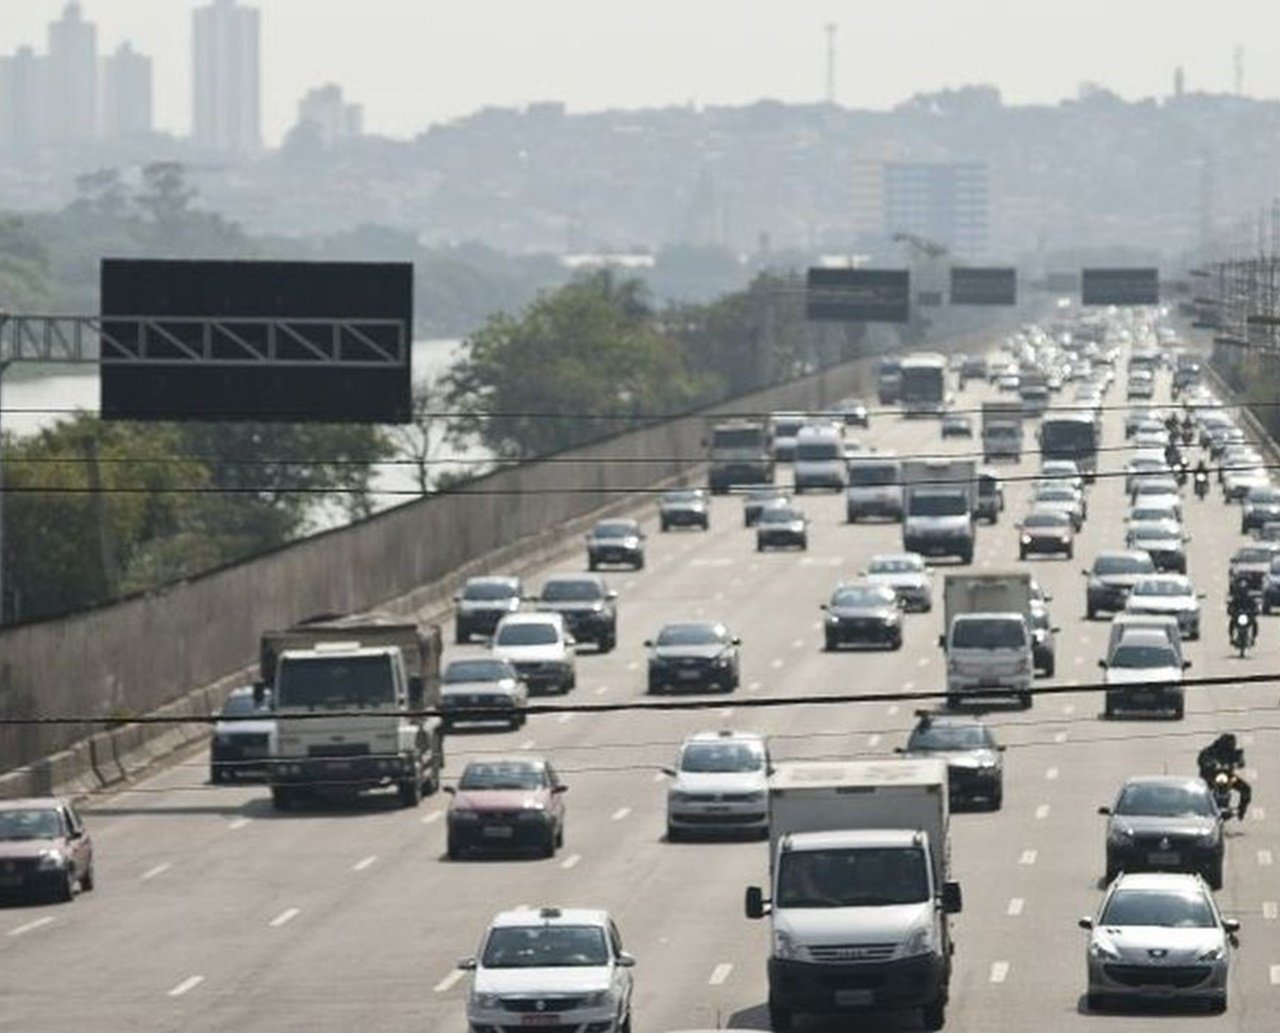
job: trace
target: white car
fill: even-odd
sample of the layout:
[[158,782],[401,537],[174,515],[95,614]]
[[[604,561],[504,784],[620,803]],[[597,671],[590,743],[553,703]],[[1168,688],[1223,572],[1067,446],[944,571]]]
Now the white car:
[[528,700],[528,688],[510,661],[492,657],[469,657],[450,661],[445,668],[442,677],[440,706],[446,727],[466,722],[506,721],[512,729],[521,728],[526,722],[525,710]]
[[1087,514],[1087,506],[1082,493],[1064,483],[1042,485],[1036,489],[1030,505],[1035,510],[1050,510],[1064,513],[1070,520],[1073,528],[1076,532],[1080,531]]
[[1268,486],[1271,482],[1267,470],[1262,466],[1254,466],[1223,470],[1222,479],[1223,494],[1226,501],[1233,502],[1242,501],[1252,488]]
[[1108,660],[1100,660],[1098,665],[1104,669],[1106,689],[1104,713],[1109,719],[1122,710],[1169,711],[1176,720],[1184,716],[1184,670],[1190,667],[1190,660],[1181,660],[1178,652],[1170,643],[1166,635],[1158,631],[1135,630],[1124,634]]
[[1126,526],[1142,523],[1161,522],[1167,522],[1180,525],[1178,508],[1172,505],[1144,502],[1140,504],[1131,506],[1126,515]]
[[1125,463],[1125,487],[1126,493],[1132,494],[1135,486],[1140,480],[1153,476],[1168,476],[1171,470],[1161,450],[1143,450],[1132,455]]
[[1177,515],[1177,519],[1181,522],[1182,516],[1182,500],[1175,480],[1164,476],[1158,477],[1142,478],[1135,483],[1130,495],[1132,506],[1159,506],[1173,509]]
[[1198,640],[1200,636],[1200,600],[1204,597],[1204,593],[1197,593],[1189,577],[1176,574],[1159,574],[1145,577],[1137,581],[1131,590],[1124,611],[1129,613],[1173,616],[1177,619],[1182,640]]
[[530,692],[547,691],[565,693],[574,688],[576,683],[575,641],[568,631],[562,614],[554,612],[518,612],[506,616],[499,622],[491,642],[491,654],[494,658],[509,661],[526,684]]
[[503,911],[494,917],[484,935],[476,956],[462,961],[458,967],[474,973],[466,1007],[468,1026],[473,1030],[544,1029],[630,1033],[634,959],[623,951],[618,928],[606,911],[594,909],[545,907]]
[[1120,875],[1108,888],[1097,917],[1081,917],[1079,925],[1090,932],[1086,958],[1088,983],[1086,1000],[1090,1010],[1099,1010],[1117,1000],[1200,1000],[1214,1012],[1226,1011],[1231,950],[1241,923],[1221,917],[1207,884],[1195,873],[1152,872]]
[[932,608],[932,595],[931,574],[922,556],[917,553],[887,553],[873,555],[863,574],[868,581],[886,585],[894,589],[902,603],[904,609],[928,613]]
[[1084,481],[1077,463],[1072,460],[1046,460],[1042,462],[1040,475],[1046,482],[1063,483],[1078,491],[1084,491]]
[[768,834],[768,777],[771,765],[767,746],[761,735],[724,730],[694,734],[683,742],[674,768],[663,769],[673,780],[667,795],[667,838],[670,843],[692,832],[749,831]]

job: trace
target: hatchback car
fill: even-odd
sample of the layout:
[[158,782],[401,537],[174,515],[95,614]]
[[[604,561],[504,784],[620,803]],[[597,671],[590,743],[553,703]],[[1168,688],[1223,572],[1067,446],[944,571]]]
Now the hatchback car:
[[1214,889],[1221,888],[1225,847],[1222,818],[1209,789],[1201,779],[1182,776],[1154,775],[1127,778],[1111,807],[1099,807],[1099,813],[1107,817],[1105,877],[1108,884],[1121,872],[1148,870],[1198,872]]
[[659,499],[659,523],[661,532],[665,532],[674,527],[699,527],[703,530],[709,530],[709,506],[706,492],[701,489],[682,488],[665,491]]
[[977,716],[925,712],[919,712],[917,724],[911,732],[905,747],[897,752],[912,758],[931,758],[946,761],[948,772],[949,801],[952,807],[981,801],[993,810],[1001,809],[1003,793],[1002,746],[998,744],[989,726]]
[[770,507],[762,511],[756,525],[757,551],[778,547],[796,547],[802,550],[807,550],[808,535],[807,531],[808,521],[803,511],[796,507],[779,505]]
[[72,901],[77,889],[90,892],[95,887],[93,843],[73,804],[66,799],[50,797],[6,800],[0,802],[0,894],[26,899],[51,897],[62,902]]
[[1125,609],[1127,613],[1172,615],[1177,619],[1181,637],[1185,640],[1195,640],[1200,638],[1200,602],[1205,593],[1197,593],[1191,581],[1184,575],[1162,574],[1141,578],[1135,583],[1129,595]]
[[929,612],[932,608],[932,591],[931,574],[922,556],[917,553],[887,553],[873,555],[863,573],[868,581],[886,585],[894,589],[906,611]]
[[1190,536],[1184,534],[1180,524],[1166,521],[1133,523],[1128,525],[1125,532],[1125,542],[1127,549],[1144,551],[1150,556],[1157,571],[1186,574],[1187,566],[1186,544],[1190,541]]
[[477,1033],[506,1033],[514,1029],[541,1029],[579,1033],[629,1033],[632,1027],[631,1009],[634,959],[623,951],[619,929],[606,911],[593,909],[544,907],[537,909],[523,908],[497,913],[483,937],[476,957],[464,959],[459,967],[474,973],[466,1007],[467,1025]]
[[664,625],[654,639],[646,640],[645,645],[649,651],[648,672],[648,692],[652,694],[681,689],[716,689],[727,692],[738,688],[740,677],[740,639],[732,634],[725,625],[713,622],[685,622]]
[[540,757],[522,756],[471,760],[467,763],[456,786],[446,786],[445,790],[451,797],[446,816],[448,859],[457,859],[470,850],[535,850],[545,857],[553,856],[557,848],[563,845],[565,826],[564,794],[567,790],[548,761]]
[[1079,467],[1075,461],[1050,459],[1042,462],[1040,474],[1041,479],[1052,482],[1062,482],[1078,491],[1084,491],[1084,480]]
[[1121,711],[1166,712],[1180,720],[1184,715],[1185,698],[1183,683],[1184,671],[1191,666],[1191,661],[1183,659],[1180,650],[1172,645],[1163,632],[1135,629],[1124,634],[1107,659],[1099,660],[1098,664],[1105,672],[1105,690],[1104,716],[1111,718]]
[[894,590],[887,585],[866,581],[860,583],[842,584],[836,588],[829,601],[820,607],[825,611],[824,632],[824,645],[826,650],[833,651],[844,645],[873,645],[895,650],[902,648],[903,636],[900,600]]
[[523,594],[522,582],[519,577],[499,576],[481,576],[468,578],[462,590],[454,596],[455,612],[456,642],[463,645],[476,635],[487,637],[491,635],[502,617],[519,610]]
[[505,660],[489,657],[470,657],[450,661],[443,670],[440,701],[442,719],[447,729],[466,723],[506,722],[512,730],[525,725],[528,689],[513,665]]
[[1256,486],[1248,490],[1243,500],[1241,523],[1241,534],[1247,534],[1260,528],[1267,522],[1280,520],[1280,489],[1270,484]]
[[1120,612],[1126,604],[1129,592],[1140,577],[1156,573],[1156,567],[1150,555],[1144,551],[1105,551],[1098,554],[1091,568],[1081,572],[1087,578],[1086,595],[1086,619],[1093,620],[1099,612]]
[[667,794],[667,840],[673,843],[688,833],[742,831],[768,834],[767,800],[770,765],[768,749],[764,739],[758,734],[723,730],[696,734],[683,741],[674,767],[662,769],[673,779]]
[[564,619],[559,613],[511,613],[500,622],[491,641],[491,653],[496,658],[510,662],[531,693],[542,691],[566,693],[576,686],[576,642],[568,631]]
[[258,691],[251,685],[233,689],[223,704],[212,732],[210,744],[210,783],[219,784],[233,780],[264,778],[268,773],[275,723],[272,713],[269,691]]
[[578,643],[592,642],[600,652],[611,652],[617,645],[617,593],[608,587],[599,575],[568,574],[549,577],[543,584],[540,593],[535,600],[538,611],[559,613],[564,619],[570,633]]
[[1035,509],[1017,525],[1019,530],[1019,558],[1025,560],[1031,555],[1059,555],[1071,559],[1074,555],[1074,528],[1071,518],[1067,513],[1057,509]]
[[774,506],[790,504],[790,496],[780,489],[771,485],[749,487],[743,497],[743,525],[749,528],[755,526],[763,510]]
[[1085,916],[1078,924],[1090,932],[1086,955],[1088,1008],[1096,1010],[1121,1001],[1191,1001],[1207,1005],[1215,1013],[1227,1010],[1230,954],[1240,922],[1222,917],[1208,888],[1198,876],[1172,873],[1122,874],[1108,889],[1096,918]]
[[1069,516],[1074,531],[1079,532],[1087,515],[1087,505],[1083,493],[1062,482],[1053,482],[1039,486],[1035,491],[1031,503],[1033,509],[1042,510],[1055,509]]
[[602,565],[620,565],[639,570],[645,567],[645,535],[635,519],[610,519],[597,522],[586,537],[588,569],[593,571]]

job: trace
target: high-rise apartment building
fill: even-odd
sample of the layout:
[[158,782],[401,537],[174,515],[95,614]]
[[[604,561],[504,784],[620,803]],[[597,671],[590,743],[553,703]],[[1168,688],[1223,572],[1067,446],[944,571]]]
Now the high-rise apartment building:
[[21,151],[38,145],[43,140],[45,100],[44,58],[36,54],[31,47],[22,47],[14,54],[0,58],[0,146]]
[[887,235],[903,232],[914,234],[946,246],[957,257],[972,260],[982,257],[986,251],[989,221],[988,166],[983,163],[964,163],[888,162],[884,169],[884,230]]
[[352,138],[361,135],[363,124],[363,111],[360,105],[346,102],[341,87],[330,83],[321,87],[310,90],[298,104],[298,125],[311,124],[323,145],[329,146],[338,141]]
[[77,143],[93,140],[98,134],[98,92],[99,70],[96,25],[85,20],[79,3],[72,0],[65,8],[61,19],[48,26],[48,56],[44,64],[45,87],[44,136],[51,143]]
[[125,41],[103,63],[102,85],[103,131],[107,139],[120,139],[149,134],[153,127],[152,59],[135,51],[129,43]]
[[238,5],[235,0],[213,0],[212,4],[194,11],[193,40],[193,139],[198,144],[213,150],[241,153],[257,150],[261,145],[260,108],[259,11]]

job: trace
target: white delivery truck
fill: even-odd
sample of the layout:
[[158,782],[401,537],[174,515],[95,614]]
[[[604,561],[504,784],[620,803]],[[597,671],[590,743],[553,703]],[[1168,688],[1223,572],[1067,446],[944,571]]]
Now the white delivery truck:
[[964,563],[972,563],[975,545],[976,465],[973,460],[906,460],[902,465],[904,511],[903,530],[903,550],[927,556],[956,556]]
[[793,462],[793,482],[795,494],[800,494],[811,488],[841,491],[845,488],[846,480],[845,444],[842,427],[832,422],[803,426],[797,434]]
[[1025,707],[1031,706],[1031,687],[1034,670],[1032,631],[1030,621],[1032,591],[1030,574],[1012,571],[983,574],[949,575],[944,580],[944,631],[938,642],[946,652],[948,706],[956,705],[967,695],[1012,695]]
[[897,759],[871,762],[791,762],[778,764],[769,780],[769,896],[760,886],[746,889],[746,913],[751,919],[770,915],[772,931],[768,971],[770,1023],[774,1031],[788,1031],[796,1014],[892,1009],[918,1011],[926,1030],[944,1027],[953,952],[949,915],[961,911],[961,891],[950,875],[947,765],[941,760]]

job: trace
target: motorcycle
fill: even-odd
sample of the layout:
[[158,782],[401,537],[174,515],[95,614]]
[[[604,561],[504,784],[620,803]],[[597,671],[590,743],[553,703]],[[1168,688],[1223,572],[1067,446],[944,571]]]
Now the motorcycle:
[[1179,460],[1174,469],[1176,482],[1179,488],[1184,487],[1187,481],[1189,472],[1188,465],[1185,460]]
[[1240,796],[1237,784],[1237,776],[1235,770],[1223,767],[1216,771],[1210,783],[1210,789],[1216,806],[1223,819],[1240,818]]
[[1247,613],[1237,613],[1232,619],[1230,637],[1232,647],[1238,650],[1239,657],[1244,659],[1247,649],[1253,645],[1256,634],[1253,622]]
[[1198,499],[1203,500],[1207,493],[1209,487],[1207,474],[1202,472],[1196,472],[1194,479],[1194,485],[1195,493]]

